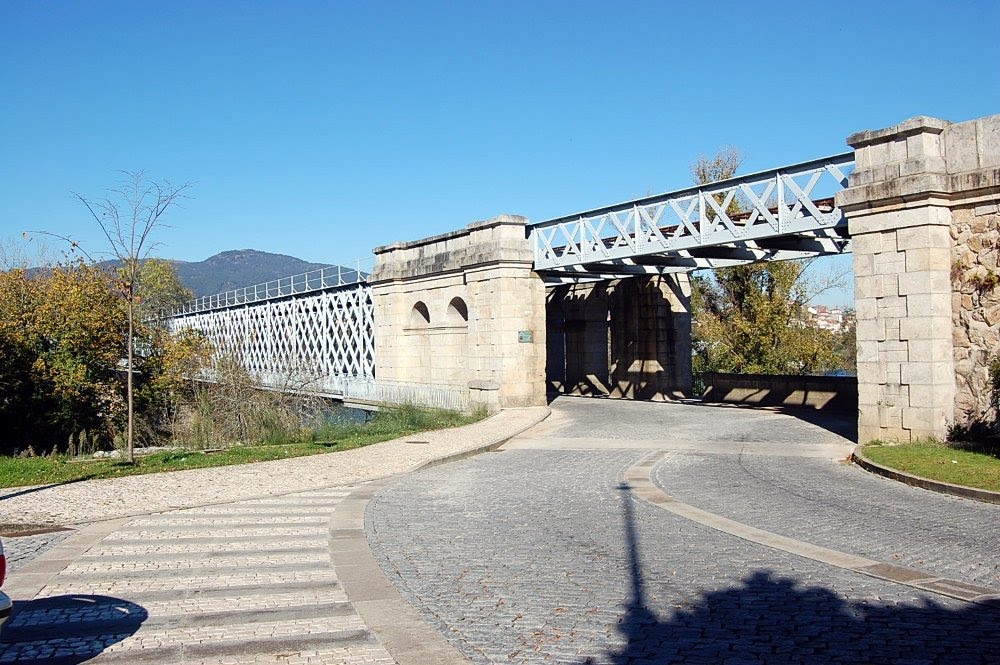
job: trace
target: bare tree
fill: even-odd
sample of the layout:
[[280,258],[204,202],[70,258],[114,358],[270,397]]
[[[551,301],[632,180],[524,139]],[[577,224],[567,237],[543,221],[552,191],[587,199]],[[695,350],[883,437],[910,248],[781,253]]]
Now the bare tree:
[[134,463],[134,379],[133,375],[135,323],[141,263],[157,245],[149,240],[153,230],[160,225],[164,214],[181,200],[191,183],[175,185],[166,180],[155,181],[147,177],[144,171],[121,172],[124,176],[120,185],[99,199],[92,199],[73,191],[73,196],[85,206],[104,234],[109,246],[108,254],[119,261],[119,286],[125,301],[128,327],[127,349],[127,459],[129,463]]

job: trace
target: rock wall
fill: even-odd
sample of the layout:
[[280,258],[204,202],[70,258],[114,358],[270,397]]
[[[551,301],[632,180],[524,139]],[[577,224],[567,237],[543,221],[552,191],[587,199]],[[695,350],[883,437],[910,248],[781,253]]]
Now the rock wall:
[[954,423],[967,424],[974,420],[997,417],[990,407],[991,382],[989,370],[990,359],[1000,352],[1000,267],[997,262],[1000,255],[1000,215],[996,204],[970,207],[953,210],[951,234],[952,242],[952,287],[953,347],[956,387]]

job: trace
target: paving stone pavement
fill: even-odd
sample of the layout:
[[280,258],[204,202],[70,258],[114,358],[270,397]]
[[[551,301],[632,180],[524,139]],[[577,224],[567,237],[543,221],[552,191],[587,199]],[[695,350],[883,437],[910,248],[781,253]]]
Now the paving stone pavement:
[[[669,410],[678,405],[629,404],[579,400],[554,403],[554,417],[505,446],[506,450],[406,476],[382,490],[369,504],[366,526],[375,558],[403,595],[461,651],[476,663],[827,663],[831,662],[996,663],[1000,654],[999,611],[813,561],[716,531],[635,499],[621,484],[624,472],[654,449],[671,446],[671,434],[711,442],[713,423],[746,444],[774,430],[790,446],[838,450],[835,433],[798,422],[785,429],[787,416],[763,415],[757,428],[752,412],[735,411],[737,423],[722,422],[730,412],[701,410],[708,419],[694,420],[690,409]],[[796,519],[789,532],[805,538],[814,509],[809,503],[740,489],[733,500],[778,506]],[[952,576],[971,570],[984,553],[978,544],[966,549],[961,543],[949,553],[957,558]],[[806,458],[811,462],[790,472],[826,471],[813,482],[826,483],[841,470],[834,459]],[[908,488],[929,503],[946,500],[936,519],[966,514],[955,500]],[[993,527],[982,536],[995,557],[1000,537]],[[821,522],[838,515],[835,503],[816,515]],[[579,445],[549,446],[552,440],[580,439]],[[880,485],[874,485],[864,498],[877,501]],[[890,512],[870,519],[892,521]],[[768,459],[785,461],[792,451]],[[702,456],[679,451],[670,457]],[[664,467],[665,482],[676,480]],[[971,528],[984,525],[971,516]],[[891,543],[893,531],[880,536]]]
[[0,643],[0,663],[233,663],[394,663],[390,656],[362,621],[342,589],[329,558],[329,516],[351,488],[312,491],[132,518],[60,569],[34,597],[20,601]]
[[7,572],[11,574],[33,559],[60,542],[73,533],[73,529],[48,533],[4,539],[5,554],[7,559]]
[[993,588],[1000,594],[1000,507],[927,491],[877,476],[850,464],[834,464],[821,459],[735,455],[678,454],[668,457],[654,474],[658,485],[676,499],[745,524],[834,549]]

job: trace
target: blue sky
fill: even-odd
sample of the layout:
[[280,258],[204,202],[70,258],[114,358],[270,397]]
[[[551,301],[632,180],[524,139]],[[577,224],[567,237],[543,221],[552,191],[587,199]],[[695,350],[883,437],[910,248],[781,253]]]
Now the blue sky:
[[723,3],[617,2],[37,2],[2,0],[0,10],[0,240],[16,243],[24,230],[45,230],[78,238],[89,250],[102,249],[98,231],[69,192],[97,195],[115,183],[116,171],[144,169],[154,177],[194,183],[183,209],[174,210],[157,236],[163,256],[198,261],[225,249],[254,248],[330,263],[364,257],[373,246],[431,235],[506,212],[539,220],[691,184],[690,163],[729,144],[746,152],[745,173],[844,151],[847,135],[924,114],[957,121],[1000,112],[1000,4],[995,0],[960,2]]

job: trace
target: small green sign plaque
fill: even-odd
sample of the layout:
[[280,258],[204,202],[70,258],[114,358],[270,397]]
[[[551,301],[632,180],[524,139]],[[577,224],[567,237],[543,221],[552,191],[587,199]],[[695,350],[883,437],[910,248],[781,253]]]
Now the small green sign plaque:
[[518,343],[533,343],[533,332],[529,330],[523,330],[518,332]]

